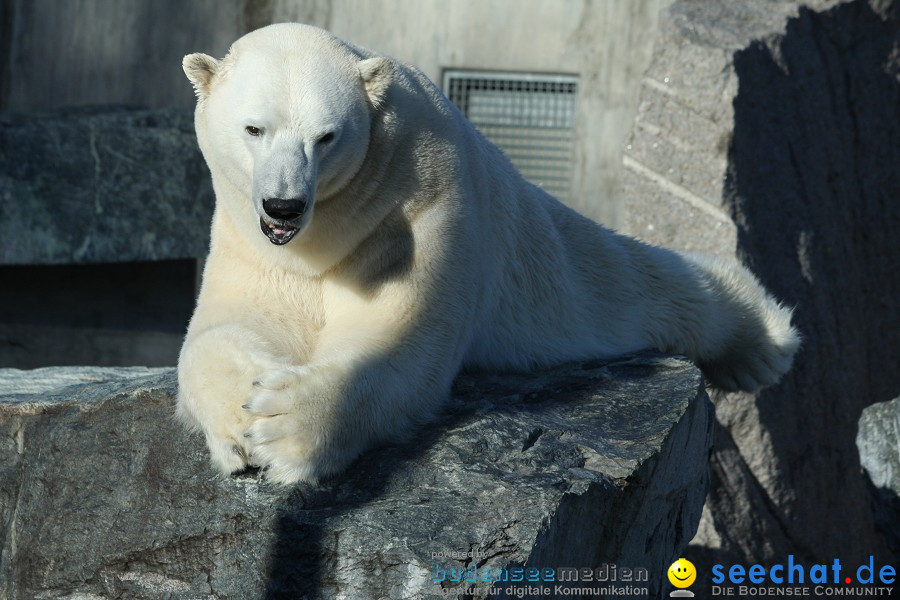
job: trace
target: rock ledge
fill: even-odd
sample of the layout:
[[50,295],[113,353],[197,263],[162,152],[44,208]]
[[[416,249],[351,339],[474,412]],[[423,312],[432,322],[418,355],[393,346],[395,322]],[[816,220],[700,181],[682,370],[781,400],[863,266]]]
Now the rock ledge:
[[[93,372],[90,383],[46,391],[27,387],[0,389],[0,598],[423,598],[456,597],[464,588],[449,575],[467,569],[591,567],[618,566],[618,579],[602,584],[624,586],[623,569],[646,569],[650,581],[633,584],[658,595],[666,566],[686,545],[696,529],[708,482],[707,459],[711,444],[712,411],[698,370],[683,358],[644,354],[610,363],[583,363],[531,375],[466,374],[458,378],[444,423],[403,444],[370,451],[345,474],[320,486],[276,487],[257,474],[226,478],[211,472],[201,436],[185,432],[173,419],[174,370]],[[77,369],[59,369],[63,383],[77,378]],[[502,597],[483,588],[470,597]],[[447,573],[443,583],[433,581],[436,573]],[[473,557],[446,558],[453,551]]]

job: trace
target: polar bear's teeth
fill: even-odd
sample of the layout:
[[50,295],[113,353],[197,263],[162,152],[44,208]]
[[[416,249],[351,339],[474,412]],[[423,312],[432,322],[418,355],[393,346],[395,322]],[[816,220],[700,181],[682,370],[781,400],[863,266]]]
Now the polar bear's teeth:
[[280,225],[270,224],[260,217],[260,230],[269,238],[270,242],[276,245],[284,245],[292,239],[299,229],[295,227]]

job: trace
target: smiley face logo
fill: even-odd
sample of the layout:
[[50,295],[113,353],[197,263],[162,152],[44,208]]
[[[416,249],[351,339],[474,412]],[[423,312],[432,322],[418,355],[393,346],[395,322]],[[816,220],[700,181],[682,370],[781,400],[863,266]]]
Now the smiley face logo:
[[669,567],[667,572],[668,578],[672,585],[678,588],[686,588],[693,584],[696,578],[697,573],[693,564],[684,558],[680,558]]

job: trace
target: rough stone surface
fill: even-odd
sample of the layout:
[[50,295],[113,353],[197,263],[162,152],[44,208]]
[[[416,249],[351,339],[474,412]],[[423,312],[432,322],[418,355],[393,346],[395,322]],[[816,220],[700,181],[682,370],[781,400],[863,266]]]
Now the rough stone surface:
[[[798,2],[745,1],[709,2],[705,0],[678,0],[662,13],[652,62],[644,77],[638,113],[624,152],[623,194],[625,201],[624,231],[653,243],[721,256],[733,256],[736,245],[737,230],[722,200],[734,123],[734,108],[731,102],[737,93],[739,81],[733,66],[734,53],[748,46],[753,40],[764,39],[782,31],[787,20],[799,14]],[[835,3],[825,0],[814,0],[804,4],[822,6]]]
[[61,112],[40,116],[0,114],[0,264],[56,264],[136,261],[204,257],[208,249],[208,232],[214,201],[210,177],[196,143],[191,110],[131,110],[110,107]]
[[874,404],[863,410],[860,420],[856,442],[860,457],[860,461],[869,481],[876,521],[892,550],[896,553],[900,553],[900,444],[900,396],[891,401]]
[[703,572],[705,562],[775,563],[791,554],[805,562],[866,560],[873,554],[885,563],[892,560],[873,519],[855,445],[857,418],[867,405],[895,397],[900,389],[900,341],[899,278],[900,178],[900,1],[776,2],[765,0],[677,0],[662,15],[654,58],[643,87],[641,106],[625,158],[628,230],[644,238],[678,248],[739,256],[775,295],[795,307],[795,322],[806,339],[792,370],[780,384],[755,396],[731,395],[717,400],[716,449],[711,462],[711,489],[699,535],[688,554]]
[[[513,567],[597,567],[605,564],[648,569],[650,594],[657,595],[665,569],[694,533],[706,489],[713,413],[697,369],[683,358],[644,355],[607,364],[585,363],[534,375],[463,374],[457,381],[446,422],[401,445],[370,451],[344,475],[319,486],[275,487],[257,473],[224,479],[210,470],[202,437],[185,432],[173,419],[174,371],[165,369],[139,378],[134,370],[107,381],[110,371],[84,373],[106,381],[36,395],[34,384],[26,381],[0,399],[0,599],[50,598],[445,598],[434,578],[436,566],[450,576],[452,569]],[[35,376],[68,384],[79,373],[45,370]],[[432,558],[432,552],[482,552],[477,559]]]
[[62,395],[62,388],[87,384],[104,384],[111,381],[143,377],[164,373],[168,369],[151,369],[143,367],[110,367],[80,366],[78,367],[49,367],[26,370],[5,368],[0,370],[0,397],[6,402],[15,401],[19,403],[31,401],[36,402],[40,401],[41,395],[57,389],[56,395]]

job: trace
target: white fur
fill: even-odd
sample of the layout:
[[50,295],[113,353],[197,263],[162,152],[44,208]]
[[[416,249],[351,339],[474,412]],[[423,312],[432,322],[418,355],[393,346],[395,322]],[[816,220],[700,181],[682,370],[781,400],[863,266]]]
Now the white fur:
[[[200,145],[211,171],[217,198],[210,253],[198,302],[179,361],[179,415],[205,432],[215,466],[227,473],[252,464],[268,467],[269,478],[282,483],[316,479],[339,471],[374,443],[396,439],[436,415],[460,367],[528,370],[591,357],[609,357],[651,348],[691,356],[716,387],[751,390],[774,383],[789,367],[800,338],[790,324],[790,314],[738,263],[683,255],[616,234],[580,216],[523,179],[497,148],[484,139],[419,71],[355,47],[313,27],[280,23],[241,37],[222,61],[198,54],[185,56],[184,69],[197,91],[196,127]],[[264,197],[304,197],[309,209],[294,223],[300,232],[286,245],[273,245],[260,229]]]

